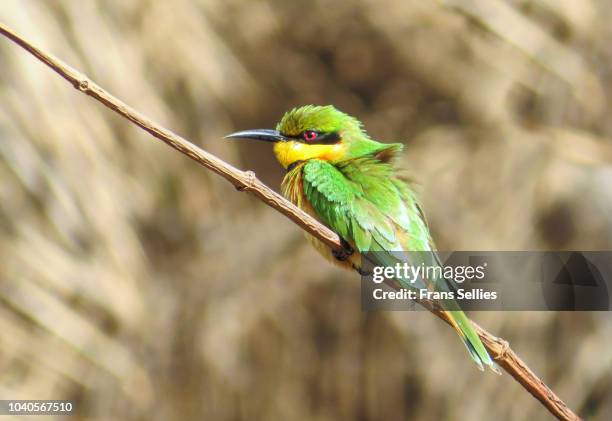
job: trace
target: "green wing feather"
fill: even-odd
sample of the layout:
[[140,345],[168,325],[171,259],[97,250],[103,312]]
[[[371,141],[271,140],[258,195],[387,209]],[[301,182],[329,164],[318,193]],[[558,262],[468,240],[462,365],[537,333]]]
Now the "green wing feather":
[[[377,265],[393,266],[404,259],[391,251],[431,251],[437,260],[427,225],[413,193],[406,183],[395,175],[395,170],[390,159],[381,160],[374,154],[333,164],[326,161],[314,159],[308,161],[303,165],[302,178],[304,196],[321,219],[344,239],[355,246],[358,251],[364,253],[372,250]],[[471,356],[481,369],[484,363],[496,370],[495,366],[468,319],[454,301],[445,306],[466,346]],[[385,147],[381,152],[391,157],[401,150],[402,144],[392,144]],[[405,288],[426,288],[426,283],[422,281],[411,284],[400,279],[396,280]],[[435,283],[437,289],[448,290],[449,286],[445,279]]]

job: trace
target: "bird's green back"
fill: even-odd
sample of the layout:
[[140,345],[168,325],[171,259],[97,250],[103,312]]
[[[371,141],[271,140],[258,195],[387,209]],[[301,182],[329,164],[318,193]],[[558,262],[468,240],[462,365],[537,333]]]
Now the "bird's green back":
[[422,251],[431,249],[431,239],[425,222],[422,217],[413,193],[404,180],[397,177],[391,159],[403,149],[401,144],[381,145],[381,149],[371,154],[338,162],[334,164],[321,160],[314,159],[306,162],[301,169],[304,195],[312,207],[325,223],[337,232],[347,241],[354,244],[358,252],[401,250],[409,250]]

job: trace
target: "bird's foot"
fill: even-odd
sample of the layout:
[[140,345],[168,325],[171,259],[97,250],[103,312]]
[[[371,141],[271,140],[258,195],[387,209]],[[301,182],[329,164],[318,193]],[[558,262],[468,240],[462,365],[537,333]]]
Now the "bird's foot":
[[333,249],[332,251],[332,255],[339,261],[345,261],[354,253],[354,249],[351,247],[349,243],[342,239],[341,240],[342,248],[340,249]]

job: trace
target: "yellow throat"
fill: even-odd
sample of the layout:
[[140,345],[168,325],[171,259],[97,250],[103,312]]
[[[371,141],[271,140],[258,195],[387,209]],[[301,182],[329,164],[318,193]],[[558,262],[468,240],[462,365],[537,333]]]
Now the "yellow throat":
[[343,141],[332,145],[316,144],[311,145],[295,141],[281,141],[274,144],[274,152],[277,159],[284,168],[288,168],[293,163],[299,161],[303,161],[314,158],[333,162],[339,160],[345,155],[346,146]]

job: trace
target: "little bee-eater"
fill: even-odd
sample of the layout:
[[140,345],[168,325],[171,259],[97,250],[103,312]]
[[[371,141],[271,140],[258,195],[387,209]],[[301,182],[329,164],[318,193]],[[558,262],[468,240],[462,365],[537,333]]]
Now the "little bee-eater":
[[[377,265],[390,265],[397,261],[396,252],[420,251],[435,254],[435,248],[428,227],[409,182],[399,174],[395,162],[403,147],[401,143],[385,144],[371,139],[365,131],[360,121],[330,106],[307,105],[287,112],[274,130],[264,129],[250,130],[229,134],[227,138],[255,139],[274,143],[273,149],[277,159],[287,172],[282,183],[283,194],[293,203],[335,231],[345,243],[345,250],[337,252],[310,235],[311,243],[326,257],[350,269],[362,270],[362,257],[369,252]],[[498,371],[466,315],[455,304],[445,308],[453,326],[465,344],[471,357],[482,370],[483,364]],[[398,279],[401,286],[415,288]]]

